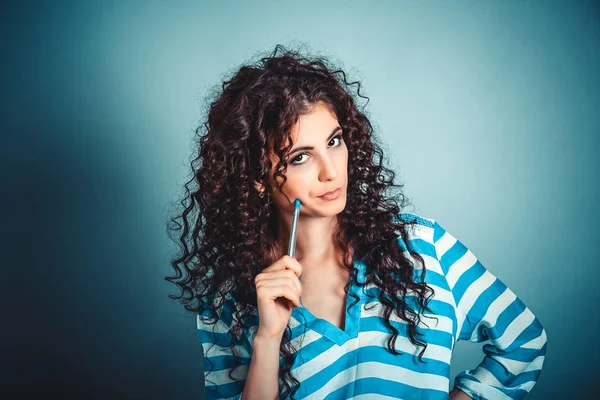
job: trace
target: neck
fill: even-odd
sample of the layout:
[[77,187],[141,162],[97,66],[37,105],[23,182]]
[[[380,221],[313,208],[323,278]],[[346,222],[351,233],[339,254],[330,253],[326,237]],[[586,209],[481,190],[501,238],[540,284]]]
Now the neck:
[[[305,272],[310,272],[314,269],[319,269],[342,265],[342,251],[335,241],[335,235],[339,229],[337,221],[337,216],[325,217],[320,217],[302,216],[298,221],[295,253],[294,257],[302,264]],[[279,219],[278,231],[278,240],[275,249],[276,259],[280,258],[288,252],[289,239],[291,230],[291,215],[286,215]],[[350,261],[352,258],[352,252],[350,252]]]

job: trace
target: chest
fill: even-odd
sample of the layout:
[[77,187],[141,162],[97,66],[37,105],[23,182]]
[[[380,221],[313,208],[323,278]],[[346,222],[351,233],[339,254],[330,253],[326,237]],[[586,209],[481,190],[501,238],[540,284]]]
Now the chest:
[[344,289],[349,280],[349,275],[346,271],[338,270],[333,271],[324,271],[314,274],[302,277],[301,281],[303,293],[301,298],[303,307],[316,317],[327,321],[343,331],[345,327],[346,303],[347,296]]

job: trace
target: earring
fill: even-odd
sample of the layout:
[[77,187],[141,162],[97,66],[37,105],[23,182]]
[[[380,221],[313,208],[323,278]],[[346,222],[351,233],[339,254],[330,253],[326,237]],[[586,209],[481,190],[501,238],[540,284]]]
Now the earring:
[[262,199],[264,199],[265,195],[264,191],[263,191],[259,193],[259,197]]

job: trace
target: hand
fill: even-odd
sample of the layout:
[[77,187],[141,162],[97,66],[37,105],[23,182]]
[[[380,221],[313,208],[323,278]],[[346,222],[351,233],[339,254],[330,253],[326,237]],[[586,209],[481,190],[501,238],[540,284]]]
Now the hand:
[[300,298],[302,290],[301,284],[298,278],[302,273],[302,267],[295,258],[285,255],[268,267],[255,277],[255,281],[259,319],[259,327],[256,336],[264,337],[270,340],[275,339],[281,340],[290,318],[294,307],[300,306]]
[[472,398],[465,393],[458,389],[454,388],[450,393],[449,398],[451,400],[473,400]]

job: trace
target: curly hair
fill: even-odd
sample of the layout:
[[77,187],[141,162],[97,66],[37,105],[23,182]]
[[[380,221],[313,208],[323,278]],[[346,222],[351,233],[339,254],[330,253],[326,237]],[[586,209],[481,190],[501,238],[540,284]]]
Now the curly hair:
[[[428,304],[434,291],[425,283],[425,267],[418,275],[409,255],[423,263],[421,256],[409,246],[405,251],[398,245],[398,234],[408,243],[408,227],[415,222],[395,218],[410,203],[400,189],[395,196],[391,190],[405,187],[394,183],[395,173],[382,165],[383,153],[373,134],[373,128],[365,112],[356,106],[357,97],[370,100],[360,93],[360,82],[348,82],[345,71],[334,67],[326,57],[302,55],[300,51],[277,45],[271,54],[252,64],[241,66],[230,79],[225,80],[210,106],[207,120],[196,129],[198,154],[191,162],[193,176],[185,185],[185,195],[179,202],[184,209],[169,221],[168,232],[179,232],[178,238],[171,237],[182,251],[171,262],[176,275],[164,278],[178,286],[180,294],[171,298],[181,301],[188,311],[205,314],[206,310],[218,320],[223,301],[215,303],[214,299],[225,299],[226,292],[236,300],[233,333],[247,327],[245,321],[249,313],[257,310],[257,297],[254,279],[259,272],[283,255],[277,253],[277,213],[270,194],[285,185],[288,153],[292,146],[290,132],[293,125],[321,101],[333,110],[343,130],[348,153],[348,190],[346,207],[338,216],[338,229],[335,234],[335,243],[343,253],[344,266],[350,274],[350,281],[345,287],[346,295],[352,282],[362,286],[373,283],[380,289],[378,297],[384,308],[385,323],[391,333],[387,351],[399,355],[394,346],[399,331],[389,322],[392,310],[405,322],[411,344],[423,347],[418,357],[421,362],[427,344],[418,328],[423,311],[430,311]],[[278,374],[293,398],[300,384],[291,373],[296,351],[291,344],[291,331],[289,323],[281,342],[280,355],[284,360]],[[366,283],[357,283],[357,271],[348,259],[349,249],[367,266]],[[284,181],[273,189],[268,183],[272,154],[278,155],[274,175]],[[261,183],[266,189],[266,196],[260,196],[253,182]]]

